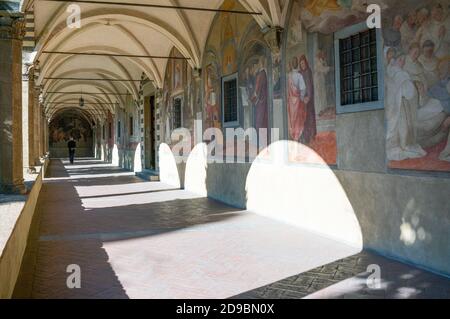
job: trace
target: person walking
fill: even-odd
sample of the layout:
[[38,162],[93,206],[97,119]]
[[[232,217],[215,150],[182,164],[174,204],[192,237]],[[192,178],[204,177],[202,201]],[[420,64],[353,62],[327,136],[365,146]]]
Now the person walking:
[[75,151],[76,147],[76,143],[73,138],[74,137],[71,137],[69,142],[68,143],[69,155],[70,163],[73,164],[74,164]]

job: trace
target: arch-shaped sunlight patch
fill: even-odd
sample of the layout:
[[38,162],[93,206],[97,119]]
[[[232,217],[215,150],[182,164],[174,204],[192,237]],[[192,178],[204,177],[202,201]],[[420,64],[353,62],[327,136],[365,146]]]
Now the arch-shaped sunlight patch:
[[181,187],[181,184],[178,172],[176,161],[171,149],[167,144],[164,143],[159,146],[159,162],[160,182],[179,188]]
[[136,148],[135,152],[134,153],[134,161],[133,168],[135,173],[143,171],[142,170],[142,154],[141,143],[139,143]]
[[207,147],[205,143],[200,143],[195,146],[190,154],[186,163],[185,180],[185,189],[193,193],[203,196],[207,196],[206,180],[207,174]]
[[117,144],[114,144],[112,154],[112,165],[115,166],[119,166],[119,153]]
[[[281,221],[294,226],[302,228],[320,235],[349,245],[361,249],[363,244],[360,226],[350,202],[338,179],[333,172],[317,153],[306,146],[292,141],[279,141],[271,145],[256,158],[251,167],[246,181],[247,203],[247,209],[258,214]],[[289,159],[300,157],[308,162],[303,164],[293,162]]]

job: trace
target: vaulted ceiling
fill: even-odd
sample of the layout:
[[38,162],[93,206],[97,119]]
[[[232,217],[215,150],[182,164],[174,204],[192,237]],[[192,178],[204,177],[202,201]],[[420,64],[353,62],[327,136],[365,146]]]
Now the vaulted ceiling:
[[[181,52],[193,68],[200,68],[204,48],[213,18],[218,12],[180,9],[180,7],[191,7],[213,9],[220,9],[224,0],[108,0],[114,3],[135,3],[167,6],[167,8],[144,7],[127,5],[81,3],[77,2],[58,2],[43,0],[22,1],[22,11],[33,10],[36,42],[35,61],[39,61],[40,74],[36,84],[42,87],[46,103],[50,103],[54,109],[56,103],[78,103],[79,96],[60,93],[46,93],[50,92],[71,92],[83,90],[86,102],[96,105],[97,109],[114,111],[114,103],[123,104],[128,93],[137,101],[140,82],[134,81],[141,78],[142,72],[158,88],[162,87],[167,59],[162,58],[102,56],[90,56],[71,54],[49,54],[44,51],[61,52],[132,55],[166,57],[174,46]],[[284,25],[289,0],[225,0],[227,2],[239,2],[246,11],[260,13],[253,16],[261,28]],[[69,15],[66,8],[72,3],[78,4],[81,9],[81,28],[67,28],[67,19]],[[98,81],[78,80],[87,78],[126,80],[130,81]],[[77,78],[73,80],[49,79],[49,78]]]

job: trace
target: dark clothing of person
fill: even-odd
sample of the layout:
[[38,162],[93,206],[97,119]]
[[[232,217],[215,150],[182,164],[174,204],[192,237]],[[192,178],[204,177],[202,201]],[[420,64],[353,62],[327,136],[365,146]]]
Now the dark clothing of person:
[[70,163],[73,164],[74,162],[75,152],[76,146],[76,142],[74,141],[69,141],[68,143],[69,155]]

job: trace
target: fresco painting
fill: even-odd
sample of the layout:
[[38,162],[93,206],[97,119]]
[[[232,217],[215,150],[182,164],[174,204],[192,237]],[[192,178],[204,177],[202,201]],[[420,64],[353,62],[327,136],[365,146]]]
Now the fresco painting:
[[220,108],[220,79],[216,63],[212,63],[207,65],[205,69],[204,90],[205,117],[205,122],[206,128],[212,127],[219,128],[221,127]]
[[[296,0],[297,3],[301,3],[302,11],[296,16],[297,24],[301,20],[304,28],[306,28],[308,32],[319,32],[325,34],[331,34],[345,27],[364,21],[367,17],[367,9],[368,1],[364,0],[308,0],[302,1]],[[383,11],[389,8],[387,4],[393,2],[388,0],[372,0],[368,3],[379,5]]]
[[[222,71],[223,75],[228,75],[235,72],[237,68],[236,37],[235,33],[236,27],[236,23],[237,16],[225,12],[220,14],[221,36],[222,49],[221,52],[223,53],[222,66]],[[222,6],[222,9],[227,10],[232,10],[235,5],[235,1],[230,1],[226,0]]]
[[249,47],[245,51],[243,57],[243,62],[240,68],[240,78],[239,82],[240,88],[241,103],[244,111],[244,128],[255,127],[257,131],[261,128],[269,129],[269,76],[268,61],[266,47],[258,42],[250,43]]
[[390,168],[416,170],[450,171],[450,109],[449,105],[450,97],[450,71],[449,67],[450,57],[450,19],[448,2],[442,1],[408,1],[407,5],[392,4],[392,12],[403,12],[403,14],[396,14],[386,15],[383,21],[384,29],[383,36],[384,40],[386,99],[385,103],[387,123],[387,155]]
[[50,123],[49,128],[49,139],[50,147],[66,147],[66,143],[70,140],[71,136],[76,141],[79,147],[88,147],[92,146],[93,142],[92,138],[93,134],[92,130],[88,122],[83,118],[74,114],[73,116],[69,117],[63,117],[61,116],[56,118]]
[[[243,35],[248,28],[249,24],[255,20],[249,15],[236,15],[225,12],[221,12],[215,18],[212,24],[211,31],[206,44],[206,51],[203,59],[202,68],[203,94],[204,116],[204,129],[211,127],[222,128],[221,109],[221,81],[222,77],[238,72],[238,64],[241,62],[239,48]],[[240,4],[233,0],[225,0],[220,9],[229,10],[243,10]],[[247,116],[247,122],[251,117]]]
[[178,91],[183,89],[184,83],[184,79],[185,63],[183,60],[179,59],[173,59],[172,61],[173,75],[173,91]]
[[172,80],[173,76],[173,61],[169,60],[167,63],[165,75],[164,85],[162,91],[162,106],[160,112],[161,121],[163,129],[161,131],[161,139],[164,143],[171,144],[170,137],[171,130],[170,119],[171,99],[173,84]]
[[[307,146],[316,152],[324,163],[331,164],[336,164],[337,158],[335,124],[336,117],[334,77],[333,35],[309,31],[305,24],[303,12],[310,10],[309,14],[320,18],[324,13],[328,16],[335,16],[340,14],[339,5],[334,1],[295,1],[292,8],[287,40],[286,62],[287,66],[286,83],[286,101],[288,132],[289,139]],[[305,158],[303,153],[296,150],[289,150],[289,157],[291,161],[305,163],[317,163],[316,155],[311,159]]]
[[[270,94],[271,76],[272,72],[270,51],[267,45],[261,37],[254,38],[259,34],[253,31],[256,25],[252,24],[248,27],[247,36],[242,40],[243,46],[239,52],[241,57],[239,67],[239,102],[242,106],[243,112],[243,121],[242,125],[245,130],[249,128],[255,128],[259,138],[252,143],[247,143],[247,154],[258,154],[258,142],[263,144],[263,140],[270,144],[270,130],[271,126],[270,121],[271,103]],[[266,129],[266,133],[262,138],[260,129]],[[259,153],[263,150],[259,148]]]
[[65,111],[55,117],[49,125],[49,145],[50,153],[55,157],[64,157],[68,156],[67,144],[71,137],[76,141],[77,145],[76,157],[88,157],[93,155],[94,144],[93,137],[93,130],[87,119],[79,113],[71,111]]

